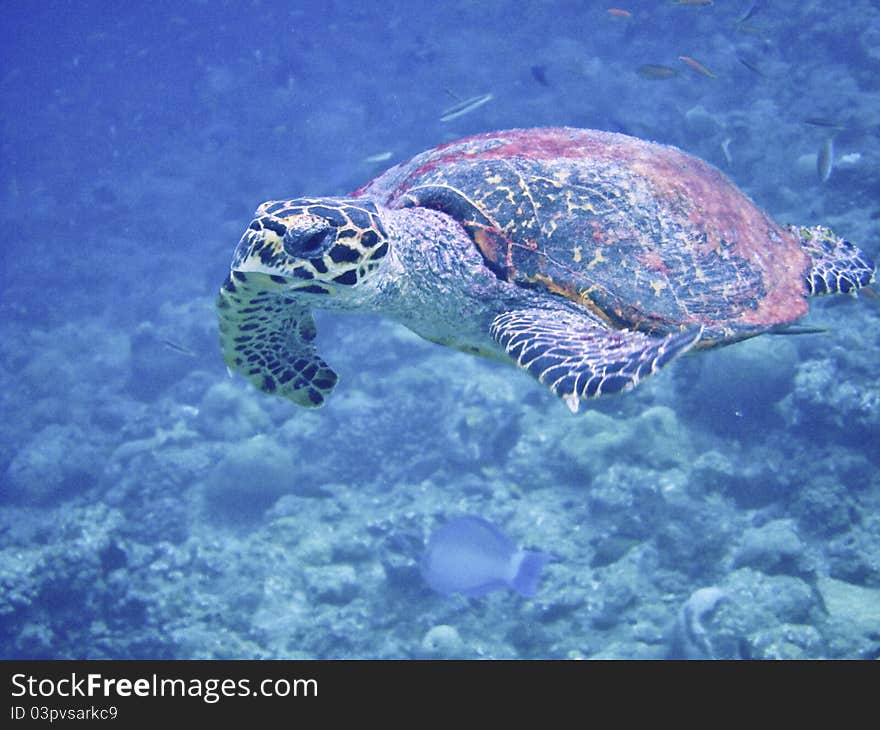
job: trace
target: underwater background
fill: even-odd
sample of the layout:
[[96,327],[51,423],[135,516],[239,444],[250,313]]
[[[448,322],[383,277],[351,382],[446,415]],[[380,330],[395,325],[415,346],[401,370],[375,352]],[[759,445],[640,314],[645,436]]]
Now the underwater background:
[[[617,131],[677,146],[717,166],[779,222],[829,225],[877,259],[880,252],[880,4],[875,0],[666,2],[340,2],[174,0],[137,3],[5,0],[0,8],[0,645],[2,658],[877,658],[880,646],[880,301],[871,296],[814,299],[804,324],[827,331],[798,337],[767,336],[680,360],[630,393],[585,403],[579,416],[521,371],[431,344],[380,316],[318,313],[319,349],[341,378],[337,390],[322,409],[303,410],[227,374],[219,349],[214,301],[235,245],[257,205],[267,199],[346,193],[419,151],[470,134],[504,128],[562,125]],[[428,537],[439,525],[463,515],[479,515],[519,546],[550,555],[533,598],[502,589],[478,598],[433,592],[418,569]],[[485,102],[457,116],[448,110],[473,97]]]

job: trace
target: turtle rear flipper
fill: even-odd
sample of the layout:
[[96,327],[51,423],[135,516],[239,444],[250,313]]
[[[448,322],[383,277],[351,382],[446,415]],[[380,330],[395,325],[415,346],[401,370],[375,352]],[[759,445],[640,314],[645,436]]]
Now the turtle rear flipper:
[[311,407],[321,406],[337,382],[337,375],[318,354],[313,342],[316,335],[316,328],[310,309],[266,285],[257,286],[250,280],[260,276],[236,271],[223,283],[216,304],[220,322],[221,344],[225,361],[230,368],[241,373],[264,392],[283,396],[302,406]]
[[565,309],[518,310],[502,313],[495,318],[491,326],[491,335],[519,365],[564,400],[572,412],[577,412],[581,400],[630,389],[697,343],[702,332],[702,327],[661,337],[652,337],[636,331],[611,329]]
[[812,265],[805,278],[805,283],[808,294],[814,296],[836,293],[855,293],[859,289],[870,284],[873,278],[875,269],[873,263],[866,254],[852,244],[823,226],[789,226],[789,230],[799,238],[803,249],[811,257]]

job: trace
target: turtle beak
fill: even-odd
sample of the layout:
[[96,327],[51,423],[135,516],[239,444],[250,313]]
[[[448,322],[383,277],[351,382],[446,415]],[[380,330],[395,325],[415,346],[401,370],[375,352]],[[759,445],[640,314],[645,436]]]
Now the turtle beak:
[[287,258],[284,251],[282,239],[273,231],[248,228],[243,235],[236,247],[234,252],[231,266],[232,270],[250,273],[261,273],[270,276],[277,276]]
[[297,294],[314,294],[324,296],[331,293],[329,285],[316,281],[313,271],[320,262],[293,258],[285,249],[284,239],[277,231],[264,229],[256,230],[251,226],[245,231],[234,252],[231,267],[233,278],[239,281],[247,280],[254,286],[266,290],[282,290]]

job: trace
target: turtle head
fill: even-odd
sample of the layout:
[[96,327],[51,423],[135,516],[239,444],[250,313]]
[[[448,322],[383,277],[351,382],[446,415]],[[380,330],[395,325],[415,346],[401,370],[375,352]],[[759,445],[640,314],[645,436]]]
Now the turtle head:
[[271,201],[261,204],[236,248],[231,267],[233,272],[264,274],[276,285],[292,293],[324,295],[338,293],[360,284],[376,270],[389,249],[389,239],[375,205],[367,199],[302,198],[288,201]]

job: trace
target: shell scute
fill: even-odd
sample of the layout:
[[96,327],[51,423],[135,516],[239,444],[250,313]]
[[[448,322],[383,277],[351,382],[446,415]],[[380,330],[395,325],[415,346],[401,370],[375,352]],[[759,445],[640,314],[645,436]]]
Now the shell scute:
[[778,323],[793,321],[807,312],[803,280],[810,263],[797,238],[770,219],[715,168],[675,148],[612,133],[571,129],[515,130],[481,135],[430,150],[386,173],[361,190],[392,206],[420,205],[447,212],[462,223],[495,273],[509,281],[538,287],[585,305],[611,324],[660,333],[698,325],[706,328],[706,341],[752,334]]

